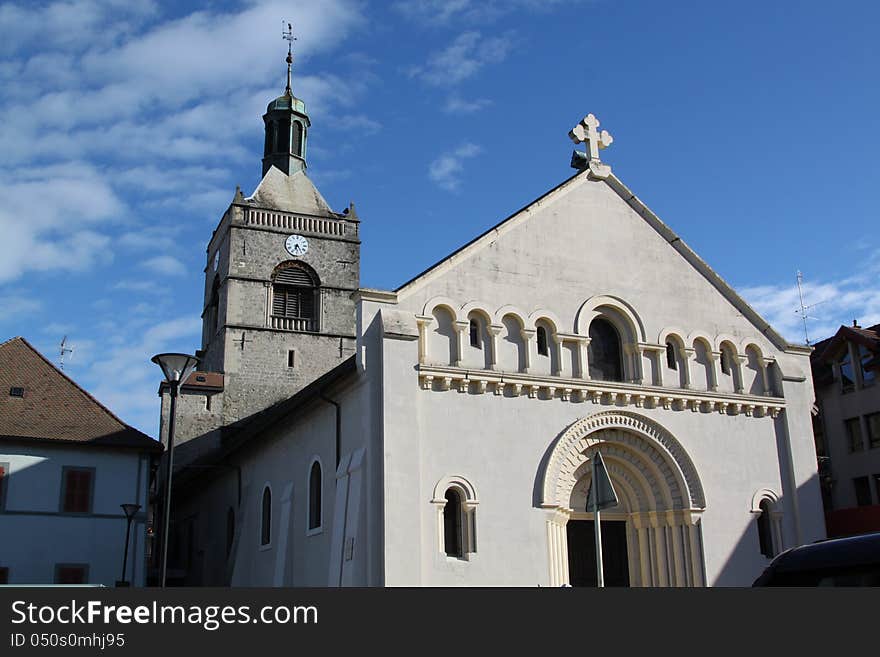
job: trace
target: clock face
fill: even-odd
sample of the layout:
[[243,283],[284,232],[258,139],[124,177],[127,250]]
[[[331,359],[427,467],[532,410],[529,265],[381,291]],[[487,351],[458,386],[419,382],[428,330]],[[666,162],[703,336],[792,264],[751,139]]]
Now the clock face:
[[300,235],[290,235],[285,242],[285,247],[290,254],[294,256],[304,256],[308,251],[309,246],[306,238]]

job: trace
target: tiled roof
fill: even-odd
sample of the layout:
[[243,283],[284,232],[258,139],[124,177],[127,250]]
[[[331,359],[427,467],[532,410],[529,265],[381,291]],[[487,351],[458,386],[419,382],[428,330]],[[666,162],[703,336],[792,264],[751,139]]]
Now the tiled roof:
[[[31,440],[108,446],[141,448],[153,451],[162,451],[162,445],[143,433],[127,425],[71,379],[53,365],[23,338],[17,337],[0,344],[0,440]],[[12,388],[23,388],[22,396],[11,395]]]

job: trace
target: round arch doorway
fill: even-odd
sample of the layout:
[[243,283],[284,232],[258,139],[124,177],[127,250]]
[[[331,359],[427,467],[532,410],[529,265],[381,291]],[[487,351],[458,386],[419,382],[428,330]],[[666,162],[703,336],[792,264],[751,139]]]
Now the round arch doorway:
[[705,584],[700,518],[705,505],[702,488],[692,462],[676,439],[658,424],[640,415],[625,411],[605,411],[580,420],[563,433],[549,450],[542,475],[541,505],[547,512],[548,550],[551,585],[590,586],[596,579],[593,514],[584,512],[591,473],[590,460],[597,449],[601,452],[621,505],[602,512],[603,560],[606,586],[701,586]]

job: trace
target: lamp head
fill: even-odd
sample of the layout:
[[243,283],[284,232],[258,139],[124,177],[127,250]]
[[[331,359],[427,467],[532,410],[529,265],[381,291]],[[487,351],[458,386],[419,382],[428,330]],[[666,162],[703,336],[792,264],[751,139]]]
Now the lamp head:
[[199,363],[199,359],[189,354],[173,353],[163,353],[155,355],[151,360],[160,366],[167,382],[173,384],[183,384]]

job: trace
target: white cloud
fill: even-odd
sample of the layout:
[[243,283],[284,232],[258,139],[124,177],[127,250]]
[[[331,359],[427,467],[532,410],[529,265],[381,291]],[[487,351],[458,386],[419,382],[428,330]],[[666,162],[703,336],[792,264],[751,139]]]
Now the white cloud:
[[367,136],[374,134],[380,131],[382,127],[380,122],[363,115],[347,115],[340,117],[337,125],[354,139],[358,137]]
[[5,237],[0,243],[0,283],[16,279],[30,270],[43,271],[57,269],[71,271],[83,270],[98,262],[109,262],[113,254],[106,248],[110,240],[104,232],[106,225],[119,220],[126,206],[101,173],[93,165],[83,162],[73,162],[66,166],[56,165],[41,167],[0,169],[0,195],[5,201],[0,207],[0,233]]
[[484,98],[471,100],[464,99],[457,95],[453,95],[448,98],[444,107],[444,111],[451,114],[467,114],[479,111],[492,104],[492,101]]
[[7,323],[18,322],[28,315],[32,315],[42,309],[41,301],[35,299],[18,295],[4,295],[0,297],[0,323]]
[[[259,119],[268,100],[283,90],[285,68],[281,38],[267,39],[267,31],[280,38],[280,18],[290,13],[290,5],[282,0],[253,0],[233,9],[210,8],[167,18],[168,9],[150,0],[56,0],[47,4],[9,3],[0,5],[0,51],[4,56],[0,69],[0,141],[3,145],[0,190],[5,202],[0,210],[0,285],[35,271],[80,271],[111,260],[111,226],[138,223],[138,211],[158,207],[216,215],[230,201],[235,185],[229,169],[216,164],[219,149],[225,166],[253,159],[251,143],[261,128]],[[297,5],[297,64],[317,53],[337,48],[348,32],[362,22],[361,5],[353,0],[310,0]],[[354,82],[316,72],[301,77],[295,67],[294,84],[297,93],[309,99],[312,115],[352,105],[370,77],[350,74]],[[379,129],[364,116],[357,126],[361,134]]]
[[[807,279],[802,285],[804,304],[812,307],[808,309],[807,331],[812,344],[834,334],[842,324],[850,324],[855,318],[862,327],[880,323],[880,289],[876,284],[880,268],[873,267],[856,276],[836,280],[814,281]],[[796,283],[747,287],[740,290],[740,294],[778,331],[793,343],[804,343],[804,330],[802,318],[797,312],[800,307],[800,300]],[[877,260],[877,254],[868,262]]]
[[547,11],[565,2],[571,5],[577,4],[579,0],[399,0],[392,6],[405,17],[427,26],[443,26],[454,22],[469,23],[482,23],[495,21],[505,15],[517,11]]
[[471,143],[464,143],[453,150],[442,154],[430,163],[428,174],[429,178],[439,186],[449,191],[454,191],[458,189],[461,183],[461,175],[463,171],[463,161],[477,156],[483,150],[478,146]]
[[499,37],[484,37],[479,31],[469,31],[459,35],[446,48],[431,55],[424,66],[414,68],[410,72],[411,76],[420,78],[429,84],[436,86],[453,86],[475,75],[485,66],[503,61],[513,45],[513,33],[508,33]]
[[161,255],[148,259],[141,263],[141,266],[155,273],[170,276],[184,276],[187,272],[187,268],[177,259],[171,256],[165,255]]
[[82,381],[90,391],[124,421],[151,435],[156,435],[159,407],[156,392],[162,377],[160,369],[149,360],[154,354],[169,351],[193,352],[201,330],[201,321],[197,318],[182,318],[155,324],[130,336],[124,327],[119,327],[121,340],[108,344],[100,350],[89,350],[87,363],[85,354],[80,357],[77,367],[83,370]]

